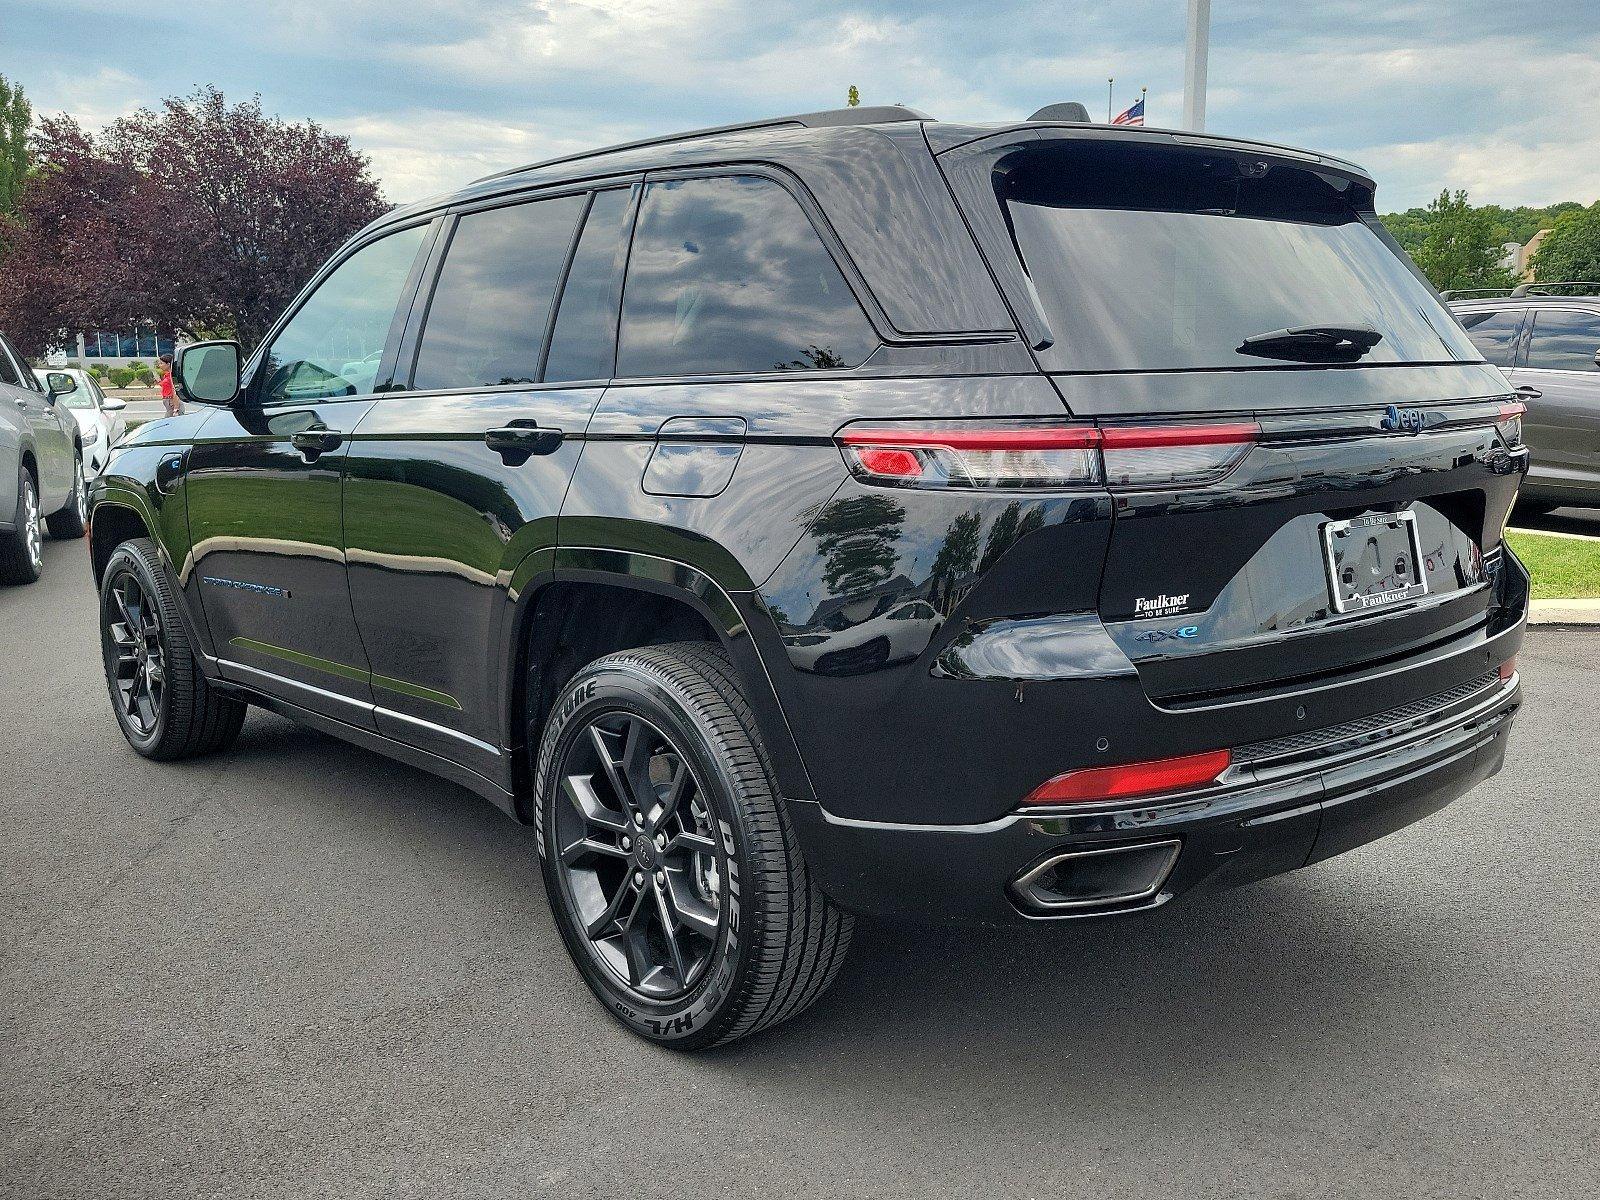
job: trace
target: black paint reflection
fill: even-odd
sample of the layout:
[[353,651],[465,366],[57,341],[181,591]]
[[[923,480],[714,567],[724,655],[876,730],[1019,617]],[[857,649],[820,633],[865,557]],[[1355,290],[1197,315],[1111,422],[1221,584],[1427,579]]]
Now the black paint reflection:
[[809,562],[815,564],[815,574],[795,573],[796,588],[786,589],[782,578],[775,579],[767,597],[792,663],[801,671],[830,676],[860,675],[915,660],[926,651],[943,624],[1016,542],[1045,527],[1052,506],[1066,514],[1068,507],[1046,501],[917,494],[927,504],[962,506],[944,524],[942,536],[927,538],[906,527],[907,507],[896,494],[863,490],[841,495],[822,509],[808,530]]

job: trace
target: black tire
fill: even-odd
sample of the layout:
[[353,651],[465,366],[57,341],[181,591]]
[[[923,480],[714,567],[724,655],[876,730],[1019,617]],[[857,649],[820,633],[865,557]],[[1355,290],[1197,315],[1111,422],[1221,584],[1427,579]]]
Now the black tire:
[[[705,643],[679,643],[616,653],[587,665],[562,691],[541,739],[535,777],[535,824],[542,870],[556,921],[578,970],[607,1010],[631,1030],[661,1045],[688,1050],[730,1042],[790,1019],[814,1002],[835,978],[848,949],[853,919],[827,899],[810,876],[790,827],[751,714],[724,653]],[[652,789],[633,815],[634,777]],[[594,789],[579,803],[573,781],[587,781]],[[609,766],[597,759],[608,745],[619,751]],[[616,930],[591,939],[586,927]],[[647,969],[653,948],[664,965]],[[606,876],[619,880],[608,898]],[[630,929],[620,913],[631,903]],[[642,749],[629,754],[634,732]],[[635,838],[632,855],[619,851]],[[679,787],[683,767],[692,776]]]
[[35,582],[42,574],[42,539],[39,529],[38,493],[36,483],[25,465],[18,472],[16,509],[13,517],[14,530],[0,533],[0,582],[11,584],[25,584]]
[[128,743],[140,754],[155,760],[172,760],[207,754],[228,746],[239,733],[248,705],[213,689],[200,672],[185,621],[160,564],[156,543],[145,537],[123,542],[111,554],[102,579],[100,615],[104,667],[114,713]]
[[83,475],[81,451],[75,449],[73,469],[74,483],[72,493],[66,505],[62,509],[46,518],[46,525],[52,538],[59,540],[80,539],[85,536],[87,516],[87,493]]

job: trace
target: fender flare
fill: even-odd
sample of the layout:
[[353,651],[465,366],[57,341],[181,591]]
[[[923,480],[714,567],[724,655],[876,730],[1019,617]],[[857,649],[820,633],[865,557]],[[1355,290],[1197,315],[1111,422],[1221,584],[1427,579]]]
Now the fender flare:
[[[558,582],[593,582],[657,594],[685,603],[706,621],[731,659],[753,713],[784,798],[814,800],[814,790],[758,641],[759,635],[750,622],[765,613],[754,591],[730,591],[705,571],[680,561],[637,551],[592,547],[561,546],[531,552],[514,570],[510,581],[508,618],[502,639],[502,663],[520,662],[532,605],[547,587]],[[519,687],[501,688],[506,699],[505,726],[507,748],[522,750],[521,705],[511,702]],[[523,764],[527,756],[517,753],[516,760]]]

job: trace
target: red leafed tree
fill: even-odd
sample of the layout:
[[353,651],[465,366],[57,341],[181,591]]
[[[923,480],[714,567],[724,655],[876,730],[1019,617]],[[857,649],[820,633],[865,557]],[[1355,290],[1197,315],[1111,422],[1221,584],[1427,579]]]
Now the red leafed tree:
[[0,326],[29,354],[60,344],[74,328],[125,327],[134,319],[196,335],[231,333],[251,347],[320,264],[352,233],[386,210],[366,157],[313,122],[294,124],[264,115],[258,98],[229,107],[219,89],[203,87],[187,98],[166,100],[158,111],[142,110],[92,136],[67,117],[43,120],[35,137],[36,170],[24,188],[6,259],[0,266]]

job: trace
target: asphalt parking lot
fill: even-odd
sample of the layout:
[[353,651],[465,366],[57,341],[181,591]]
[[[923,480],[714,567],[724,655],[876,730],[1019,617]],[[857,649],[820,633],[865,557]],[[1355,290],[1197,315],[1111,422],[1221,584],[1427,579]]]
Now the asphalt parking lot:
[[85,547],[51,543],[41,584],[0,590],[0,747],[0,1194],[17,1197],[466,1196],[1593,1196],[1600,1188],[1600,848],[1595,699],[1600,682],[1600,630],[1538,630],[1521,656],[1528,699],[1504,774],[1440,814],[1386,841],[1289,876],[1165,910],[1144,921],[1000,932],[863,925],[838,986],[804,1017],[762,1038],[692,1058],[637,1042],[598,1009],[566,959],[533,870],[531,838],[467,792],[259,712],[227,755],[164,767],[135,757],[115,730],[101,681]]

